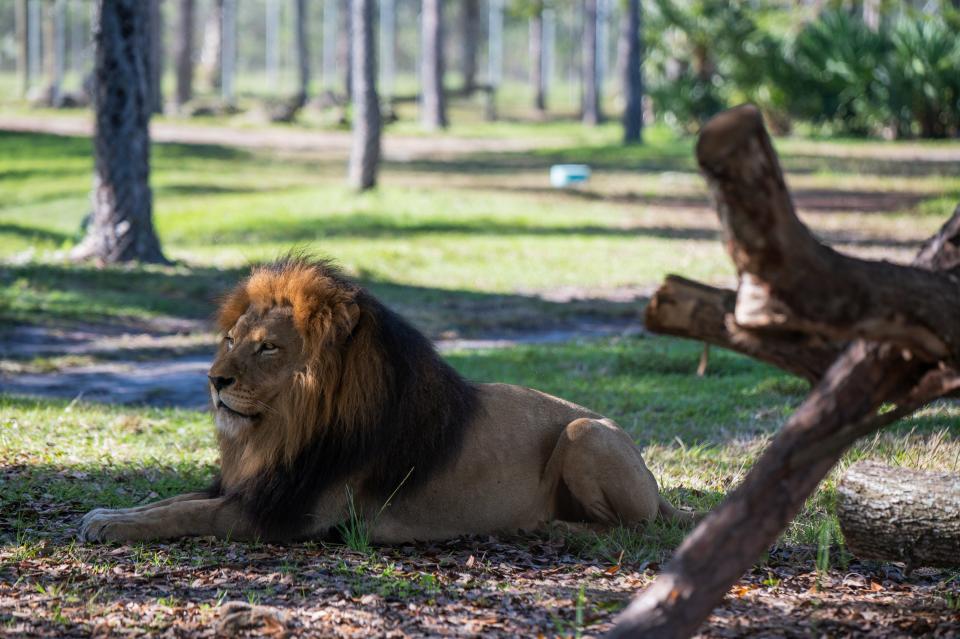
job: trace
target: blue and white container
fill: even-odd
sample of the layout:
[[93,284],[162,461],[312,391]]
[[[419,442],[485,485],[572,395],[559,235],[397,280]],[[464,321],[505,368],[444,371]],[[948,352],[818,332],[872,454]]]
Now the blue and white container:
[[579,184],[587,182],[589,180],[591,173],[590,167],[582,164],[560,164],[551,166],[550,173],[550,182],[553,187],[558,188],[567,188]]

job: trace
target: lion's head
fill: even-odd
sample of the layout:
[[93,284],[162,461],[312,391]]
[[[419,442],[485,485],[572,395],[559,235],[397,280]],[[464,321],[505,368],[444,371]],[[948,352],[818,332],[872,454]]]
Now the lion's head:
[[368,469],[365,489],[375,493],[396,489],[396,481],[415,467],[410,484],[415,485],[445,461],[443,456],[459,445],[461,432],[475,406],[475,390],[438,357],[429,340],[326,262],[293,257],[257,268],[224,298],[216,318],[223,336],[208,377],[221,451],[221,476],[216,490],[240,495],[263,528],[295,518],[325,486],[361,469]]

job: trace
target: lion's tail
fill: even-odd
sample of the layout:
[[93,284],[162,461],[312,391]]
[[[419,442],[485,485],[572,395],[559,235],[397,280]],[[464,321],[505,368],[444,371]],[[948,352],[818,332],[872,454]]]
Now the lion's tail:
[[679,509],[673,506],[660,495],[659,502],[658,514],[664,521],[688,524],[694,524],[700,521],[706,514],[705,512],[698,512]]

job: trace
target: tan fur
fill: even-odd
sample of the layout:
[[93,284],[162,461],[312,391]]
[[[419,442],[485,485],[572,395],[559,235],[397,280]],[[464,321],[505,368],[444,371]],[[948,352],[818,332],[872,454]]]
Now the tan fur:
[[[336,485],[323,491],[309,507],[311,527],[299,536],[324,536],[346,517],[348,493],[354,496],[358,509],[369,518],[373,539],[380,542],[439,539],[465,534],[532,529],[552,521],[585,522],[642,526],[658,515],[670,519],[692,519],[694,515],[676,510],[659,497],[657,486],[632,439],[611,420],[564,400],[513,385],[487,384],[478,386],[478,406],[453,457],[414,491],[401,491],[391,503],[364,490],[367,470],[360,469]],[[222,301],[217,321],[226,338],[211,369],[211,392],[217,412],[221,458],[221,482],[226,492],[271,471],[278,464],[291,464],[320,428],[333,428],[330,417],[337,414],[336,429],[361,429],[385,392],[386,374],[382,345],[376,341],[376,318],[358,302],[359,289],[297,261],[283,269],[259,268]],[[80,537],[90,540],[151,539],[193,535],[251,538],[261,534],[236,499],[193,493],[145,507],[117,511],[95,510],[84,516]],[[217,389],[213,379],[233,379],[228,387]],[[276,340],[277,352],[261,350]]]

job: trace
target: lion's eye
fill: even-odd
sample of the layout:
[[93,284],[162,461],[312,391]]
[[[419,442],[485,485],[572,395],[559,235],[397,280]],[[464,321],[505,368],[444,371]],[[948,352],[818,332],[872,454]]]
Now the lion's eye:
[[226,336],[225,335],[224,340],[226,347],[228,350],[232,350],[234,345],[234,340],[231,336]]
[[260,352],[264,354],[269,354],[277,351],[278,350],[277,346],[272,343],[268,342],[263,342],[260,348]]

